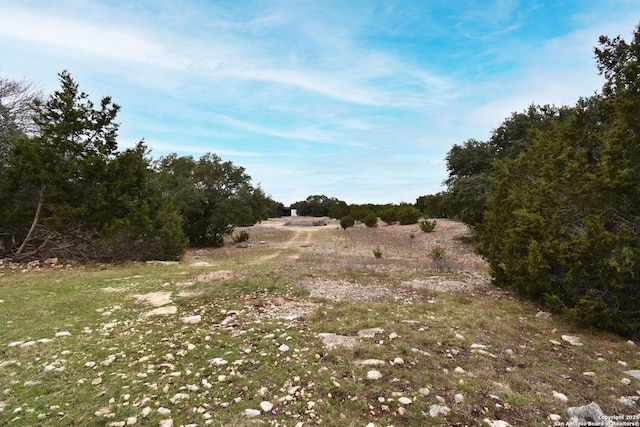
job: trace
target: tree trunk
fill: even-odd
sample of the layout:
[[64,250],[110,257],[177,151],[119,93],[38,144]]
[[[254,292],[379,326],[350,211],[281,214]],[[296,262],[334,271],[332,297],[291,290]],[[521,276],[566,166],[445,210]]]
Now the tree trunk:
[[25,248],[28,242],[32,239],[35,232],[37,226],[39,222],[44,202],[44,197],[45,187],[46,186],[42,185],[40,192],[39,200],[33,221],[29,231],[27,235],[18,249],[13,258],[14,260],[21,255]]

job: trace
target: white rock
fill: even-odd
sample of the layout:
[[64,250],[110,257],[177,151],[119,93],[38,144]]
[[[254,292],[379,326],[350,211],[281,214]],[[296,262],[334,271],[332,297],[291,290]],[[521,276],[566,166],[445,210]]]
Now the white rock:
[[556,422],[554,421],[559,421],[561,420],[561,416],[557,414],[551,414],[548,416],[549,420]]
[[260,407],[266,414],[266,412],[270,412],[273,408],[274,406],[271,402],[267,401],[263,401],[260,403]]
[[176,393],[173,397],[174,400],[188,400],[189,398],[189,394],[183,393]]
[[486,418],[482,421],[485,423],[490,427],[507,427],[511,426],[505,421],[501,420],[491,420]]
[[146,418],[147,417],[151,414],[152,410],[151,408],[147,406],[148,407],[144,407],[141,412],[142,416]]
[[483,344],[474,343],[469,347],[472,349],[478,349],[485,350],[489,347],[488,346]]
[[393,361],[393,365],[403,365],[405,363],[403,359],[399,357],[395,357]]
[[426,387],[421,387],[423,388],[418,389],[418,393],[422,395],[426,396],[430,394],[430,389]]
[[464,395],[460,393],[456,394],[455,393],[454,399],[456,404],[460,404],[464,402]]
[[253,409],[247,408],[249,409],[245,409],[243,413],[245,417],[251,418],[259,416],[261,414],[260,410]]
[[172,427],[173,425],[173,420],[171,419],[164,419],[166,420],[161,420],[159,423],[159,427]]
[[389,339],[392,340],[398,338],[398,334],[394,332],[393,332],[389,334]]
[[398,401],[400,404],[407,405],[411,404],[413,402],[411,398],[405,397],[403,396],[398,399]]
[[592,371],[586,371],[588,372],[583,372],[584,377],[585,376],[594,377],[596,376],[596,373]]
[[67,331],[61,331],[56,333],[55,332],[55,337],[62,337],[71,336],[71,333]]
[[454,373],[458,374],[460,375],[465,374],[465,370],[461,367],[457,367],[454,369]]
[[568,402],[568,398],[565,394],[554,391],[553,392],[553,398],[560,401],[564,403]]
[[14,342],[10,342],[10,343],[6,345],[9,347],[15,347],[20,345],[24,343],[24,341],[15,341]]
[[222,358],[216,357],[210,361],[210,364],[212,364],[215,366],[220,366],[228,364],[228,361]]
[[640,370],[627,370],[629,371],[624,371],[625,374],[637,379],[640,380]]
[[201,315],[193,315],[195,316],[190,316],[182,317],[181,319],[182,323],[187,324],[197,324],[201,322],[203,320],[202,319]]
[[158,414],[163,415],[169,415],[171,414],[171,410],[167,408],[161,407],[160,406],[157,410]]
[[290,347],[285,344],[283,344],[279,346],[278,350],[282,352],[286,352],[290,350]]
[[631,347],[635,347],[637,346],[635,342],[631,340],[629,340],[626,342],[627,346]]
[[429,412],[430,417],[437,418],[435,417],[447,416],[451,410],[450,408],[444,405],[439,405],[435,404],[430,407]]
[[572,345],[577,346],[581,346],[585,345],[580,341],[580,338],[576,336],[566,335],[562,335],[561,338],[565,341]]
[[629,385],[631,384],[631,380],[627,378],[622,378],[621,381],[624,385]]
[[367,372],[367,379],[372,380],[377,380],[383,377],[380,371],[375,370],[371,370]]
[[356,364],[364,366],[375,366],[384,365],[387,363],[383,360],[377,359],[366,359],[361,361],[357,361]]
[[617,363],[622,366],[625,367],[627,366],[627,362],[619,360]]
[[126,425],[133,425],[137,423],[137,417],[133,416],[135,417],[131,417],[127,418],[126,423]]

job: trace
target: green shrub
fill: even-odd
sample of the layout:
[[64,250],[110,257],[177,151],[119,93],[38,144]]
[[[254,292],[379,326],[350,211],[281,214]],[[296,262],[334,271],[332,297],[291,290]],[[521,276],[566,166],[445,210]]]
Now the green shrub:
[[346,216],[342,218],[341,223],[341,227],[343,223],[347,225],[347,227],[353,227],[355,223],[355,219],[350,216]]
[[243,230],[233,237],[233,241],[236,243],[240,243],[248,241],[250,239],[250,235],[247,231]]
[[374,257],[377,258],[381,258],[383,254],[382,251],[382,250],[379,245],[373,250]]
[[423,219],[419,221],[419,226],[422,231],[426,233],[432,232],[435,229],[436,225],[436,221],[430,221],[426,219]]
[[364,223],[367,227],[372,228],[377,227],[378,225],[378,218],[376,214],[374,213],[369,213],[364,219]]
[[412,205],[406,204],[402,204],[397,208],[397,212],[398,220],[400,225],[405,225],[416,224],[422,215],[422,212],[416,208]]

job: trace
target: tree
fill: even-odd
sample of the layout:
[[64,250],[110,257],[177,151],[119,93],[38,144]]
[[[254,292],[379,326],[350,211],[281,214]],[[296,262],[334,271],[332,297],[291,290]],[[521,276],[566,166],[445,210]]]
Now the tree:
[[191,156],[179,157],[175,154],[160,159],[155,165],[160,175],[160,186],[165,196],[178,207],[181,213],[184,231],[191,245],[210,245],[219,246],[224,243],[224,237],[231,235],[236,226],[246,226],[254,224],[265,217],[271,204],[260,188],[253,188],[250,184],[250,178],[242,167],[238,167],[229,162],[223,162],[217,155],[209,153],[196,161]]
[[6,205],[2,207],[1,228],[11,230],[11,245],[4,250],[15,260],[50,257],[106,261],[155,257],[176,259],[184,252],[185,240],[183,235],[175,232],[175,223],[180,226],[179,217],[174,215],[175,209],[160,197],[158,190],[151,185],[151,173],[144,143],[122,153],[116,152],[118,125],[115,120],[120,107],[112,102],[110,97],[102,98],[99,107],[95,106],[86,93],[80,91],[69,73],[65,71],[59,74],[61,87],[45,100],[35,99],[33,103],[33,133],[21,135],[13,139],[6,161],[4,191]]
[[19,189],[11,183],[9,156],[13,147],[17,140],[25,138],[33,132],[33,123],[31,119],[33,101],[41,96],[33,83],[25,81],[17,81],[4,78],[0,78],[0,217],[5,219],[0,221],[0,258],[4,257],[5,253],[14,245],[17,232],[15,225],[7,219],[13,216],[13,205],[12,201]]
[[601,37],[596,53],[599,69],[606,79],[601,95],[581,100],[573,108],[566,108],[543,127],[528,132],[521,151],[516,158],[505,158],[495,162],[491,180],[493,188],[480,235],[479,251],[489,262],[495,282],[545,304],[549,309],[567,314],[582,322],[632,337],[640,335],[640,207],[640,121],[637,114],[640,108],[640,26],[634,34],[634,40],[629,44],[618,38]]
[[487,199],[492,190],[490,175],[493,170],[493,164],[495,160],[504,159],[515,159],[526,146],[529,133],[536,130],[544,130],[548,128],[552,120],[558,117],[563,113],[564,109],[551,106],[537,106],[531,105],[526,111],[519,113],[514,113],[492,132],[490,140],[486,142],[469,139],[462,145],[454,145],[446,157],[449,176],[445,183],[448,188],[441,201],[442,213],[452,217],[457,217],[471,227],[475,229],[481,225],[484,213],[487,208]]
[[299,201],[292,204],[291,207],[297,210],[297,214],[301,216],[316,216],[314,217],[329,216],[336,215],[335,218],[339,218],[348,211],[346,203],[335,198],[324,195],[314,195],[307,197],[306,201]]

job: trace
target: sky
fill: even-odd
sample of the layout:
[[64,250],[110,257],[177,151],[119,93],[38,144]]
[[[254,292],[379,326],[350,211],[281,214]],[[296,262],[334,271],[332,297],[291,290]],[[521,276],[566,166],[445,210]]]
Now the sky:
[[274,199],[287,205],[314,195],[328,195],[352,204],[416,202],[417,197],[442,191],[447,174],[446,155],[453,145],[472,139],[486,141],[505,118],[534,104],[570,105],[601,90],[603,79],[598,73],[593,51],[600,35],[630,39],[640,19],[640,0],[75,0],[0,0],[0,77],[35,82],[46,96],[59,88],[58,73],[66,69],[96,104],[106,95],[122,107],[119,116],[119,149],[126,149],[144,139],[154,159],[173,153],[197,158],[211,152],[245,169],[253,183]]

